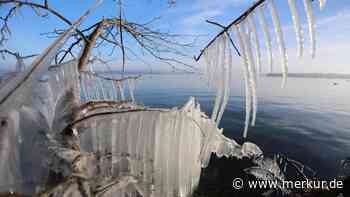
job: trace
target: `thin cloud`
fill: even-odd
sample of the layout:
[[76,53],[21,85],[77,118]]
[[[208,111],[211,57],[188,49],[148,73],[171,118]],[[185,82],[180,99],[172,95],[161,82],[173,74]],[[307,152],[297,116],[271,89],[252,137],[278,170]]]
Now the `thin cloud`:
[[219,2],[211,0],[197,0],[192,8],[192,14],[188,15],[187,17],[183,19],[182,23],[186,26],[193,26],[200,25],[204,20],[223,15],[225,11],[231,9],[229,8],[233,8],[245,5],[250,3],[254,1],[250,0],[222,0]]

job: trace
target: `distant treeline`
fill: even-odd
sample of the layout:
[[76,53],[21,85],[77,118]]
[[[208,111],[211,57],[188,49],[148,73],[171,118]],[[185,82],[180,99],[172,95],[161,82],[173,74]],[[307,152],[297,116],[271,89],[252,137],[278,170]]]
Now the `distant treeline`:
[[[333,79],[350,79],[350,74],[344,74],[326,73],[290,73],[289,72],[288,77],[297,78],[316,78]],[[282,77],[282,73],[269,73],[264,75],[267,77]]]

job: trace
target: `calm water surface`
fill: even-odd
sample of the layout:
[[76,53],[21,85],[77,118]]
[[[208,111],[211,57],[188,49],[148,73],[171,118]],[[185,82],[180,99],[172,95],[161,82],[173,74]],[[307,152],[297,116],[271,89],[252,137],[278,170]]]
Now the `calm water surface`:
[[[342,79],[333,79],[289,78],[287,85],[283,90],[281,86],[281,78],[267,78],[261,77],[259,81],[259,102],[256,127],[250,128],[247,140],[255,143],[260,146],[267,155],[282,153],[311,167],[318,172],[319,177],[329,179],[337,175],[340,161],[350,156],[350,81]],[[214,101],[214,94],[206,86],[203,79],[194,75],[146,75],[137,83],[136,98],[146,106],[159,107],[168,107],[181,106],[193,95],[200,103],[203,110],[210,114]],[[231,98],[220,126],[224,128],[225,135],[241,143],[243,143],[242,134],[244,119],[244,101],[242,95],[244,94],[240,80],[236,80],[232,85]]]

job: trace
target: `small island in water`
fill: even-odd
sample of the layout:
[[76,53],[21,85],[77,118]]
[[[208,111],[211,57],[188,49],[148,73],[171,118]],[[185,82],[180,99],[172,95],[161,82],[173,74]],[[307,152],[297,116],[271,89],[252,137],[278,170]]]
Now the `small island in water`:
[[[295,78],[314,78],[331,79],[350,79],[350,74],[346,74],[330,73],[288,73],[288,77]],[[268,73],[263,75],[266,77],[282,77],[282,73]]]

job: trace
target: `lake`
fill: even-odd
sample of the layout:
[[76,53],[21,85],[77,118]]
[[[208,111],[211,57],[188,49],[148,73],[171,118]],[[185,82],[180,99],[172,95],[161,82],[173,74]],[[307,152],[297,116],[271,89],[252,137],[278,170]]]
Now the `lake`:
[[[286,88],[281,88],[281,78],[260,77],[259,82],[258,96],[259,100],[256,126],[249,129],[247,141],[253,142],[260,146],[266,155],[270,156],[276,153],[282,153],[293,159],[313,168],[321,179],[331,179],[337,176],[340,162],[350,156],[350,80],[342,79],[288,78]],[[136,90],[136,98],[146,106],[159,107],[170,107],[181,106],[193,95],[200,103],[202,110],[210,114],[214,101],[214,93],[208,89],[203,79],[199,76],[188,74],[186,75],[146,75],[138,82]],[[220,126],[224,128],[224,134],[240,143],[244,142],[242,135],[245,111],[242,84],[238,79],[233,81],[230,100],[225,112]]]

